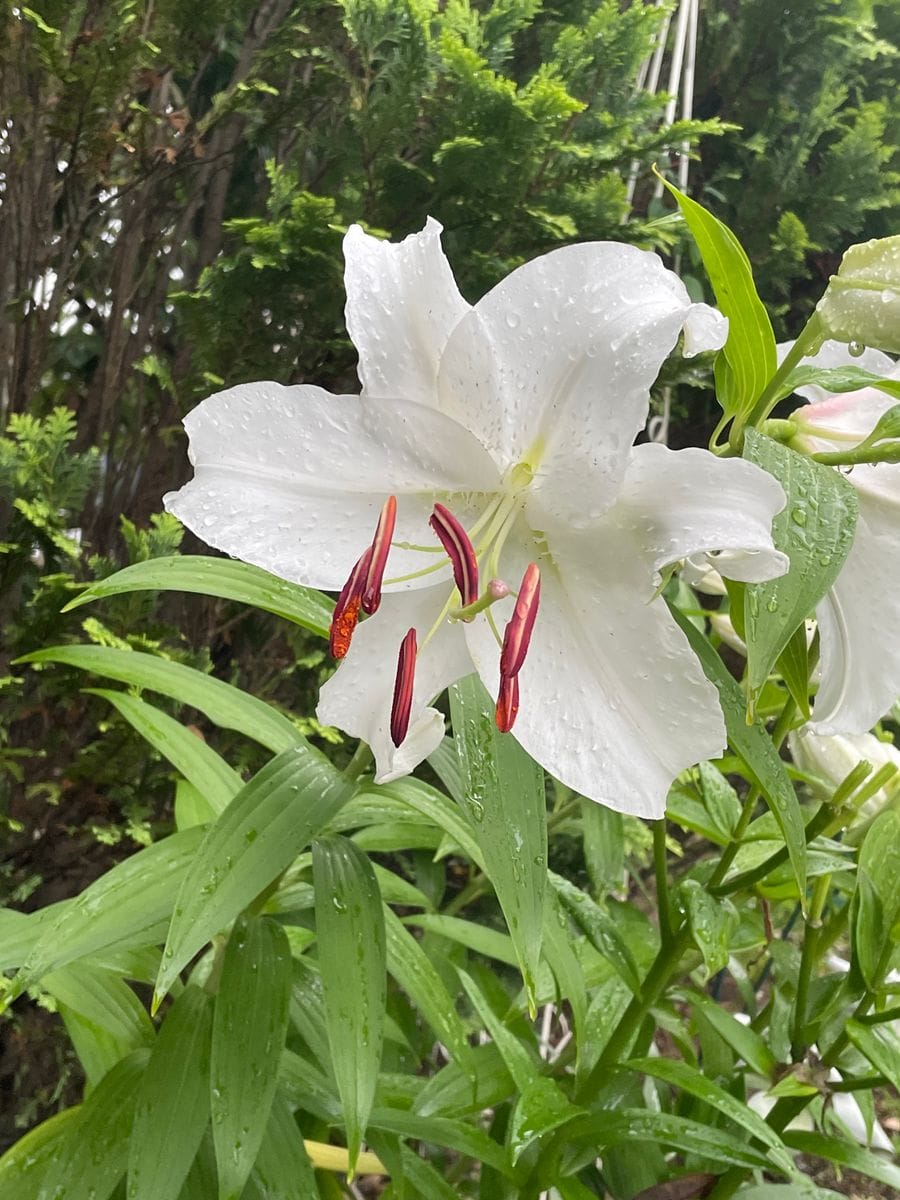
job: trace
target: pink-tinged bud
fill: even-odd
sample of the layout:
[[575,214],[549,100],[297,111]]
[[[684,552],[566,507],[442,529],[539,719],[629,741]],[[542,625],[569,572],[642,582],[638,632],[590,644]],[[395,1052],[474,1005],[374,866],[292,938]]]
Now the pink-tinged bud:
[[475,552],[467,533],[453,513],[442,504],[436,502],[429,524],[440,541],[450,560],[455,583],[460,595],[463,608],[473,603],[478,597],[478,567]]
[[370,615],[377,611],[381,600],[381,588],[396,521],[397,501],[395,496],[389,496],[382,508],[371,547],[371,558],[363,589],[361,603],[363,611]]
[[518,677],[514,675],[501,677],[495,715],[496,725],[500,732],[508,733],[512,729],[519,707],[519,692]]
[[540,595],[540,571],[536,563],[531,563],[526,569],[520,587],[513,614],[505,630],[500,660],[500,671],[501,679],[518,675],[526,655],[539,605]]
[[509,587],[502,579],[493,579],[489,581],[487,590],[490,596],[493,601],[498,601],[507,597],[510,593]]
[[358,621],[364,582],[368,572],[372,551],[368,548],[354,566],[347,581],[340,593],[333,614],[329,631],[329,649],[333,658],[340,659],[346,656],[350,647],[352,637]]
[[406,737],[409,725],[412,703],[417,646],[417,637],[415,628],[410,628],[401,642],[390,717],[390,733],[393,744],[398,748]]

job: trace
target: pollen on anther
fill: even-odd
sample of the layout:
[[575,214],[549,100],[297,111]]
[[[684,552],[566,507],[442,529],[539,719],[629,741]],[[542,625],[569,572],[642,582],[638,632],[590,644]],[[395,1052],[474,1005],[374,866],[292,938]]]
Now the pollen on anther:
[[363,611],[370,615],[377,611],[380,604],[383,578],[396,523],[397,501],[395,496],[389,496],[382,508],[370,550],[370,560],[362,592],[361,603]]
[[341,659],[348,653],[354,631],[358,622],[363,588],[371,557],[371,548],[368,548],[354,566],[337,600],[329,629],[329,647],[332,658]]
[[410,628],[400,644],[390,719],[390,731],[391,739],[395,747],[399,747],[407,736],[411,714],[417,647],[417,636],[415,628]]
[[519,709],[519,694],[518,675],[501,677],[495,715],[496,725],[500,732],[509,732],[512,728]]
[[450,560],[455,584],[460,595],[462,608],[476,602],[478,596],[478,566],[474,548],[468,535],[459,521],[451,511],[440,503],[435,503],[429,524],[441,543]]
[[505,630],[501,652],[500,665],[501,677],[516,676],[520,670],[528,649],[540,601],[540,571],[536,563],[531,563],[526,569],[519,590],[513,614]]

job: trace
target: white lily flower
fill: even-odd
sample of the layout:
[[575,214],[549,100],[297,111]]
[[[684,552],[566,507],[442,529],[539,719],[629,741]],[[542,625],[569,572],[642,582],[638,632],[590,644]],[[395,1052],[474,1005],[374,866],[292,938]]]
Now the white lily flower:
[[[859,514],[853,545],[837,580],[816,610],[821,642],[820,665],[822,683],[813,706],[813,727],[822,734],[865,734],[900,696],[900,641],[892,635],[900,620],[900,464],[858,464],[845,473],[857,492]],[[810,452],[845,450],[866,439],[883,413],[897,404],[896,399],[874,387],[828,397],[819,386],[800,388],[799,393],[811,403],[794,411],[791,418],[800,431],[794,443]],[[802,360],[803,365],[830,368],[853,365],[887,377],[900,378],[897,366],[889,356],[868,348],[862,356],[851,355],[847,345],[827,340],[816,355]],[[788,346],[780,346],[782,358]]]
[[[726,733],[716,694],[656,590],[664,567],[694,553],[725,549],[732,577],[756,581],[782,573],[787,563],[771,541],[771,518],[785,503],[777,481],[744,461],[632,442],[646,420],[650,387],[683,328],[691,351],[722,346],[728,325],[713,308],[692,303],[681,281],[653,254],[620,244],[594,243],[561,248],[516,270],[472,308],[461,298],[440,245],[440,226],[430,219],[424,230],[395,245],[378,241],[352,226],[345,240],[348,328],[359,353],[362,396],[333,396],[315,387],[259,383],[232,388],[203,402],[185,421],[196,476],[165,505],[210,544],[292,581],[343,592],[331,642],[347,659],[322,689],[317,716],[370,743],[379,782],[405,775],[439,745],[445,722],[430,700],[451,683],[476,670],[498,703],[498,720],[546,770],[587,797],[647,818],[662,816],[668,784],[683,769],[724,749]],[[362,621],[348,644],[359,606],[376,614]],[[389,546],[388,579],[380,579]]]
[[882,741],[870,733],[855,735],[819,735],[811,725],[789,733],[788,740],[792,757],[800,769],[819,779],[825,784],[824,794],[827,799],[860,762],[867,761],[875,771],[889,763],[899,771],[862,806],[859,816],[866,818],[875,816],[895,795],[900,784],[900,753],[893,743]]

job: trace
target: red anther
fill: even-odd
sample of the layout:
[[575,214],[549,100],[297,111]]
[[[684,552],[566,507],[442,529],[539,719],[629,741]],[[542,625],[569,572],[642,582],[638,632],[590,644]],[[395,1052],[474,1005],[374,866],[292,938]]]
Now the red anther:
[[440,503],[435,503],[433,513],[429,520],[429,524],[440,541],[450,559],[455,583],[461,598],[461,606],[465,607],[478,599],[478,566],[474,549],[466,531],[452,512]]
[[352,637],[358,621],[363,587],[368,570],[372,552],[369,547],[354,566],[347,581],[340,593],[333,614],[329,631],[329,647],[332,657],[338,659],[345,657],[350,647]]
[[371,547],[371,558],[362,593],[361,605],[364,612],[371,615],[377,610],[380,604],[382,583],[388,555],[393,537],[396,519],[397,501],[395,496],[389,496],[382,508]]
[[401,642],[390,717],[390,733],[393,744],[398,748],[406,737],[410,720],[413,692],[415,667],[417,651],[417,637],[415,628],[410,628]]
[[526,569],[520,587],[513,614],[505,630],[500,660],[500,669],[501,679],[518,675],[524,661],[530,641],[540,599],[540,571],[536,563],[531,563]]
[[497,728],[502,732],[507,733],[512,729],[519,707],[519,694],[518,675],[501,677],[495,716]]

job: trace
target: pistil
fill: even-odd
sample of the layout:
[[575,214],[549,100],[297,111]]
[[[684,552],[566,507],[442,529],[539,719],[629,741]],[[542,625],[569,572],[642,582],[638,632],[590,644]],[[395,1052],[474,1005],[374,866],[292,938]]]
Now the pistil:
[[390,721],[390,732],[392,741],[395,747],[399,747],[407,735],[411,712],[417,651],[417,637],[415,628],[410,628],[401,643],[400,647],[392,701]]

